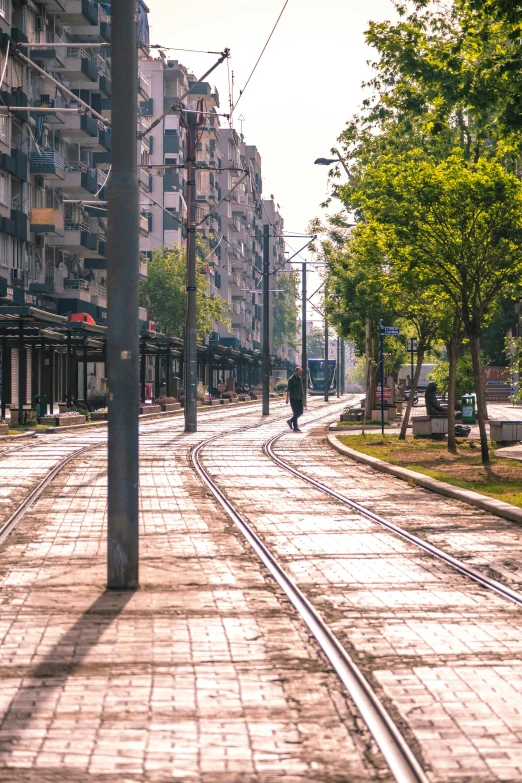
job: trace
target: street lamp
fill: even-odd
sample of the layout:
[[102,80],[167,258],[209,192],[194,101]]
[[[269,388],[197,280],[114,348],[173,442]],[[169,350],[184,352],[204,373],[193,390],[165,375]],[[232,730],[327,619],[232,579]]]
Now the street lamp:
[[345,171],[350,180],[352,177],[351,173],[344,161],[338,153],[336,153],[338,157],[334,158],[326,158],[322,157],[318,158],[314,161],[314,165],[319,165],[328,166],[340,162],[345,170]]

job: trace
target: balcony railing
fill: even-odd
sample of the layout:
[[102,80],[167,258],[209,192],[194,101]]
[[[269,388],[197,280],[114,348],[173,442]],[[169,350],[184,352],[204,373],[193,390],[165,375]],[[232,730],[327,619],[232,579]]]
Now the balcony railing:
[[89,291],[89,282],[82,279],[67,278],[63,280],[63,285],[65,289],[72,290],[78,290]]
[[30,165],[32,174],[39,174],[48,175],[60,173],[62,180],[64,176],[65,162],[63,157],[53,149],[42,149],[41,147],[39,151],[34,150],[31,154]]
[[77,221],[66,219],[64,225],[65,231],[85,231],[89,232],[90,228],[88,221],[82,219]]

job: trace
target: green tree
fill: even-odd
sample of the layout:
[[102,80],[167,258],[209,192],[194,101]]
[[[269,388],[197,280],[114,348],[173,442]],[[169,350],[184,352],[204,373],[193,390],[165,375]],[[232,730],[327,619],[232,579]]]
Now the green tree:
[[325,336],[324,331],[324,327],[318,326],[312,326],[307,336],[307,354],[308,358],[324,358]]
[[[140,298],[143,306],[149,300],[152,315],[162,332],[170,336],[183,336],[186,302],[186,257],[184,248],[175,245],[171,248],[154,251],[148,265],[148,279],[140,285]],[[213,330],[213,324],[220,322],[228,325],[226,314],[230,312],[229,304],[221,297],[208,293],[209,284],[204,275],[205,265],[202,260],[198,259],[197,292],[197,339],[202,339]]]
[[461,315],[463,329],[469,341],[473,365],[483,462],[488,463],[489,459],[485,422],[487,414],[482,379],[480,340],[485,319],[490,309],[499,297],[509,295],[517,284],[522,273],[522,194],[520,182],[498,162],[481,159],[476,164],[465,160],[463,153],[458,151],[442,162],[432,160],[421,151],[414,151],[401,156],[385,156],[380,162],[368,167],[356,185],[346,186],[344,197],[352,202],[372,220],[381,225],[394,262],[409,268],[422,279],[427,287],[438,287],[453,305],[454,312]]
[[273,321],[272,331],[273,339],[273,347],[277,349],[287,346],[297,351],[298,325],[298,306],[296,302],[299,293],[298,288],[299,276],[297,271],[278,275],[274,282],[274,289],[282,289],[273,295],[272,317]]

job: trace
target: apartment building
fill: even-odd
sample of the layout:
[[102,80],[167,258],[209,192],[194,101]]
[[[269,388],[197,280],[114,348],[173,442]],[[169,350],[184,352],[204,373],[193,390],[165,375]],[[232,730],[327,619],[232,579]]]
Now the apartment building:
[[[210,340],[238,349],[262,350],[262,304],[263,224],[271,222],[270,257],[271,269],[284,263],[284,240],[275,234],[283,231],[283,221],[271,199],[262,201],[262,166],[261,155],[255,146],[246,144],[243,138],[233,129],[220,122],[220,104],[218,91],[208,83],[194,85],[184,104],[193,112],[198,108],[204,112],[204,123],[199,130],[196,183],[198,235],[202,241],[199,252],[211,291],[223,297],[230,305],[229,327],[219,323]],[[149,234],[141,239],[141,250],[145,255],[164,245],[186,242],[186,171],[183,167],[187,152],[186,132],[177,113],[171,113],[152,132],[150,196],[142,192],[142,210],[149,210]],[[167,108],[176,102],[197,80],[180,61],[161,57],[157,59],[144,58],[139,67],[150,81],[150,94],[155,106]],[[282,359],[294,360],[293,352],[283,349],[278,351]]]
[[[105,235],[106,231],[105,186],[110,171],[111,159],[111,118],[110,5],[84,0],[46,0],[36,5],[28,0],[0,0],[0,225],[0,304],[32,305],[57,314],[84,313],[102,325],[107,320]],[[148,126],[152,109],[148,78],[142,73],[139,80],[140,130]],[[148,56],[147,6],[138,0],[139,38],[141,57]],[[147,138],[138,141],[138,159],[148,166],[151,144]],[[141,190],[149,193],[151,185],[147,169],[140,169]],[[144,240],[148,236],[149,220],[144,213],[139,227]],[[145,261],[140,265],[140,276],[145,277],[147,268]]]

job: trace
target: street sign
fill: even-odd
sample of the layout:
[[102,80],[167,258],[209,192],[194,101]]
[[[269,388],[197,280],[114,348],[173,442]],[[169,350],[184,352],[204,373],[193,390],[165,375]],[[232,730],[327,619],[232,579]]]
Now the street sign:
[[416,352],[417,350],[417,340],[416,338],[412,338],[408,340],[408,351],[412,352]]
[[395,336],[400,334],[400,328],[396,326],[382,326],[381,329],[381,333],[385,335],[386,336]]

